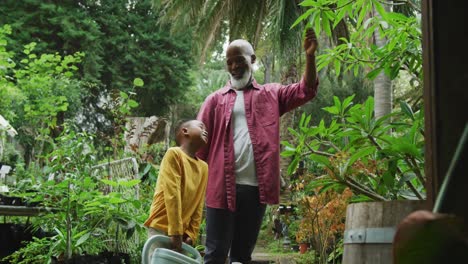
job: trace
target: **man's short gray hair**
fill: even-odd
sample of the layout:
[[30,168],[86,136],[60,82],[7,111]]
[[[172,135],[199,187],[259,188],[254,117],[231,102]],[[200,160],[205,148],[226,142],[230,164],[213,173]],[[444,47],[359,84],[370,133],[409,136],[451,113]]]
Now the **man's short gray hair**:
[[251,44],[247,41],[243,39],[238,39],[231,42],[228,47],[236,47],[240,48],[244,56],[249,56],[254,55],[254,50]]

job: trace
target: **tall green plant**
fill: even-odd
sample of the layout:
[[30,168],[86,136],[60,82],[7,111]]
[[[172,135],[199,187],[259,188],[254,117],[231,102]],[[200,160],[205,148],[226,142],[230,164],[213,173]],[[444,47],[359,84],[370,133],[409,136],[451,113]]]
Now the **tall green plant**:
[[116,254],[123,251],[122,245],[136,247],[140,245],[128,245],[128,241],[133,237],[136,231],[141,231],[144,229],[142,225],[144,219],[137,218],[145,213],[139,210],[142,206],[140,202],[135,195],[135,186],[141,183],[139,179],[128,180],[124,179],[115,180],[101,179],[100,181],[106,186],[111,186],[113,191],[108,193],[100,192],[85,203],[85,215],[89,218],[88,223],[94,231],[94,234],[100,236],[106,245],[110,245],[108,250]]
[[[382,1],[374,0],[303,0],[300,5],[306,7],[307,11],[294,22],[293,27],[305,20],[309,26],[314,27],[317,33],[322,32],[331,37],[333,31],[340,22],[346,22],[351,27],[349,38],[341,38],[339,43],[334,47],[325,51],[322,55],[318,56],[318,70],[328,65],[333,66],[338,76],[342,70],[354,72],[356,76],[361,69],[369,67],[373,70],[368,73],[369,78],[375,78],[382,70],[393,79],[397,76],[400,70],[406,70],[415,78],[420,81],[422,77],[422,57],[420,20],[417,15],[420,11],[413,7],[412,17],[401,13],[385,12]],[[380,30],[381,36],[390,40],[386,45],[379,47],[368,43],[376,30]],[[371,16],[376,11],[380,16]],[[410,0],[405,4],[412,4]]]
[[[373,81],[374,86],[375,108],[376,116],[381,117],[391,113],[394,103],[392,81],[398,77],[405,78],[405,82],[411,86],[411,93],[407,92],[401,97],[412,97],[409,102],[413,101],[414,106],[419,107],[422,96],[422,59],[420,11],[415,0],[411,0],[399,2],[393,1],[365,0],[303,0],[300,4],[308,10],[295,21],[292,27],[304,23],[309,27],[314,27],[317,33],[330,37],[333,44],[331,48],[325,49],[323,53],[317,57],[318,70],[328,66],[338,76],[345,71],[357,75],[363,73]],[[393,8],[397,12],[390,12]]]
[[293,174],[300,160],[304,160],[309,166],[317,167],[318,173],[323,174],[315,179],[315,184],[324,186],[323,190],[337,185],[344,185],[367,199],[379,200],[404,199],[425,199],[425,178],[423,169],[424,163],[423,150],[424,144],[423,115],[421,111],[414,113],[407,103],[401,102],[401,110],[380,118],[375,118],[373,112],[374,102],[371,96],[362,104],[352,104],[353,95],[341,101],[335,97],[333,105],[323,109],[332,115],[332,120],[327,124],[322,120],[318,126],[309,126],[312,117],[303,114],[297,130],[290,128],[290,132],[295,138],[296,145],[283,141],[286,148],[281,155],[287,157],[294,157],[288,169],[288,173]]
[[101,98],[107,96],[112,89],[128,92],[136,75],[141,78],[148,84],[137,92],[137,97],[140,104],[136,110],[141,115],[146,116],[167,114],[170,106],[182,97],[191,83],[189,75],[191,61],[190,44],[187,28],[179,35],[169,36],[166,28],[158,25],[159,13],[152,9],[152,0],[97,0],[75,1],[53,1],[31,0],[26,1],[4,0],[0,6],[0,24],[11,24],[14,36],[9,45],[18,54],[23,50],[22,46],[36,40],[38,53],[53,54],[58,51],[61,56],[79,51],[87,54],[82,60],[78,74],[82,83],[90,92],[82,101],[88,108],[81,114],[85,117],[83,121],[102,130],[106,128],[107,122],[102,122],[106,117],[101,108]]
[[48,162],[46,167],[35,171],[41,175],[35,175],[33,181],[26,179],[18,184],[15,193],[27,197],[30,202],[37,202],[51,211],[33,220],[32,224],[47,231],[52,236],[41,239],[36,239],[19,252],[24,259],[31,259],[31,255],[40,247],[43,247],[40,259],[50,263],[52,256],[60,260],[69,259],[74,255],[78,255],[84,252],[91,254],[99,252],[103,247],[93,235],[93,230],[88,226],[84,208],[85,203],[98,194],[96,180],[91,175],[91,166],[95,163],[96,159],[92,136],[85,133],[76,132],[73,128],[67,125],[62,134],[54,141],[54,150],[45,157]]
[[22,55],[24,58],[20,60],[16,57],[20,55],[7,50],[8,38],[12,31],[10,26],[6,25],[0,29],[0,111],[12,124],[19,132],[18,139],[29,154],[29,158],[38,157],[47,153],[47,148],[53,144],[53,137],[58,136],[62,124],[69,113],[76,112],[79,107],[80,98],[84,92],[80,90],[78,82],[72,78],[84,54],[76,53],[71,55],[63,56],[56,54],[39,54],[35,52],[36,42],[31,42],[23,47]]
[[53,152],[48,156],[50,160],[48,173],[54,175],[54,179],[47,181],[44,187],[49,186],[40,192],[44,194],[43,201],[46,205],[59,209],[57,213],[46,215],[53,219],[55,224],[54,228],[59,238],[52,248],[56,248],[56,252],[62,252],[68,260],[73,254],[77,254],[81,253],[80,246],[90,238],[91,231],[84,222],[85,218],[84,211],[84,203],[96,194],[96,184],[91,175],[91,167],[95,162],[96,158],[92,143],[92,137],[83,133],[78,133],[69,128],[57,139],[58,143]]

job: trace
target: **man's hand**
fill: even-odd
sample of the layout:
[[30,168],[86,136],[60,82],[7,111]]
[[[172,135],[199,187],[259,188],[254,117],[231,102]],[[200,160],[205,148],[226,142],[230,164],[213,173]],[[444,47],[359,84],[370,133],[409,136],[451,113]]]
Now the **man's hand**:
[[318,46],[318,43],[317,38],[315,32],[312,28],[308,28],[310,29],[307,29],[306,34],[304,41],[304,48],[306,52],[307,56],[314,56]]
[[182,235],[173,235],[175,236],[170,236],[172,244],[172,250],[179,252],[183,251],[182,250]]

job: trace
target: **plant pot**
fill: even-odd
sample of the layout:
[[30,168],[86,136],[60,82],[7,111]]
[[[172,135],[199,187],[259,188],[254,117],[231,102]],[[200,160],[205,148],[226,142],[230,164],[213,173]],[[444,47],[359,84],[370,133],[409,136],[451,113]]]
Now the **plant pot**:
[[299,243],[299,250],[300,254],[304,254],[308,251],[309,245],[308,243]]
[[415,210],[422,209],[424,205],[424,201],[400,200],[402,201],[369,202],[348,204],[346,218],[344,240],[343,264],[351,264],[372,263],[389,264],[393,263],[392,248],[393,237],[397,225],[402,219]]
[[108,256],[97,255],[99,256],[91,255],[81,255],[79,256],[74,256],[70,259],[66,260],[57,260],[56,258],[52,258],[51,263],[54,264],[79,264],[83,263],[90,264],[105,264],[109,263],[107,257]]
[[299,245],[293,245],[292,244],[291,249],[293,252],[298,252],[299,250]]
[[111,264],[120,264],[124,263],[125,264],[130,264],[130,255],[126,253],[111,253],[111,254],[108,258],[108,263]]
[[15,206],[22,206],[24,205],[24,201],[23,198],[19,197],[3,195],[4,194],[0,194],[0,205]]
[[33,234],[32,227],[22,224],[2,223],[0,226],[0,260],[5,257],[11,254],[24,246],[23,242],[32,241]]

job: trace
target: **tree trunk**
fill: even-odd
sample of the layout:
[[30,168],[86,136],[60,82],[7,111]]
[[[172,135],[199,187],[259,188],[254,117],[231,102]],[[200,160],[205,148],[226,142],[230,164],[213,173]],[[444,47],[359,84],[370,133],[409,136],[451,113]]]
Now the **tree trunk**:
[[272,75],[273,65],[274,55],[272,54],[266,54],[268,55],[264,56],[262,60],[261,60],[264,67],[264,84],[270,83],[272,80]]
[[159,118],[155,116],[149,117],[131,117],[127,118],[125,137],[126,142],[125,151],[137,151],[138,149],[142,149],[146,146],[159,142],[164,142],[167,149],[169,142],[169,135],[170,123],[164,118]]
[[[391,113],[392,109],[393,100],[392,91],[392,82],[390,78],[382,71],[374,80],[374,92],[375,104],[374,109],[376,118],[378,118]],[[374,33],[375,43],[377,47],[381,47],[386,44],[387,40],[380,35],[379,28],[377,28]],[[384,7],[387,12],[391,11],[391,5],[384,5]],[[374,16],[380,18],[380,14],[374,9]]]

